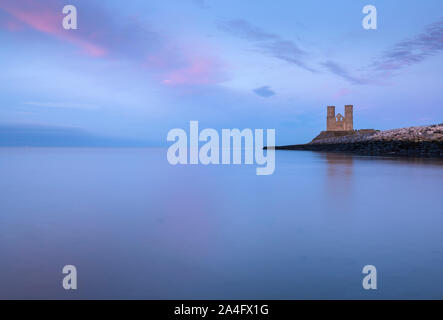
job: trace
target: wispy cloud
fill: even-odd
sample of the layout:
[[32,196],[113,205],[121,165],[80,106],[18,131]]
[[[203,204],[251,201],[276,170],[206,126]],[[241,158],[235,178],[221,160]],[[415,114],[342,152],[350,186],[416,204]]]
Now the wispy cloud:
[[401,41],[388,50],[378,59],[371,65],[372,69],[378,71],[389,71],[398,70],[421,62],[427,58],[439,54],[443,51],[443,18],[438,21],[427,26],[424,32],[415,36],[415,37]]
[[262,97],[267,98],[268,98],[275,95],[275,93],[271,88],[270,86],[264,86],[253,90],[254,93]]
[[443,53],[443,19],[442,19],[426,27],[424,32],[413,37],[399,42],[394,45],[380,56],[373,60],[374,62],[361,69],[358,74],[348,69],[336,62],[331,60],[321,63],[327,70],[352,84],[358,85],[369,84],[382,84],[383,81],[393,76],[395,72],[421,62],[430,57]]
[[309,56],[306,51],[302,50],[294,41],[286,40],[275,34],[267,32],[243,19],[234,19],[236,20],[225,21],[219,24],[220,29],[233,35],[234,36],[245,39],[254,43],[257,49],[265,54],[295,65],[311,72],[317,72],[314,68],[308,66],[307,61]]
[[274,34],[266,32],[263,30],[251,24],[247,21],[242,19],[233,19],[235,20],[225,21],[219,24],[219,27],[223,30],[235,36],[249,40],[254,41],[280,40],[278,36]]
[[317,72],[314,68],[308,66],[306,62],[307,53],[299,48],[295,43],[291,41],[281,40],[277,40],[269,43],[262,44],[262,48],[269,54],[274,57],[287,62],[293,64],[297,65],[299,67],[314,73]]
[[351,75],[351,73],[342,66],[335,62],[330,60],[327,61],[321,64],[322,65],[332,73],[344,79],[353,84],[367,84],[368,80]]

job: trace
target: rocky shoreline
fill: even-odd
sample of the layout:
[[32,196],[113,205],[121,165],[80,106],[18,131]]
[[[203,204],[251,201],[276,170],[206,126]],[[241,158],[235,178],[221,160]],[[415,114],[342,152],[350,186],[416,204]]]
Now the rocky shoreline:
[[283,146],[276,146],[275,150],[301,150],[327,152],[339,152],[363,155],[388,156],[425,157],[439,158],[443,158],[443,124],[404,128],[384,131],[368,130],[353,131],[348,134],[344,134],[337,136],[331,136],[323,132],[308,144]]

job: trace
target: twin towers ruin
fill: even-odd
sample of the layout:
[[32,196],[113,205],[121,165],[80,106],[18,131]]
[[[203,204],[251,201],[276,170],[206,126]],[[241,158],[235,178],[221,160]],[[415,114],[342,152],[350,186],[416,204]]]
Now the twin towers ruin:
[[327,126],[326,131],[323,131],[310,142],[321,142],[321,140],[327,139],[347,136],[359,134],[373,134],[379,131],[378,130],[370,129],[364,129],[354,130],[353,119],[353,105],[345,105],[345,115],[338,113],[336,116],[335,111],[335,106],[327,106]]
[[336,116],[335,111],[335,106],[327,106],[327,127],[326,131],[353,131],[353,105],[345,105],[345,114],[344,116],[339,113]]
[[317,136],[311,142],[319,142],[324,139],[334,138],[362,133],[370,133],[375,131],[371,129],[354,130],[353,121],[353,105],[345,105],[345,115],[338,113],[336,116],[335,111],[335,106],[327,106],[327,124],[326,131],[323,131]]

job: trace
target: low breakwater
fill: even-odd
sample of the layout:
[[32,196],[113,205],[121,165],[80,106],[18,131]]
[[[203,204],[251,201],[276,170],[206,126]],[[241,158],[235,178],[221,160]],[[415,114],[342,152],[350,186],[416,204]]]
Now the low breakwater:
[[443,158],[443,124],[434,125],[396,129],[383,131],[368,130],[354,131],[346,135],[330,137],[326,134],[322,133],[308,144],[283,146],[278,146],[274,148],[277,150],[303,150],[327,152],[340,152],[364,155],[391,156],[428,157],[434,157]]

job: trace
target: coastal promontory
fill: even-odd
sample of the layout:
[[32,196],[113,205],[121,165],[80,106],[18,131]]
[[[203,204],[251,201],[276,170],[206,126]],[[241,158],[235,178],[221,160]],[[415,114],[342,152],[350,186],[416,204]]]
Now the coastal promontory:
[[330,152],[340,152],[364,155],[389,156],[432,157],[443,158],[443,124],[438,124],[395,129],[382,131],[371,129],[354,130],[353,125],[353,106],[349,105],[345,107],[345,117],[340,114],[335,115],[335,107],[330,105],[327,109],[327,130],[323,131],[310,142],[306,144],[296,145],[279,146],[273,147],[277,150],[300,150]]
[[325,131],[315,138],[309,143],[300,145],[278,146],[274,148],[277,150],[303,150],[333,152],[339,152],[352,153],[364,155],[397,156],[428,157],[443,157],[443,124],[403,128],[383,131],[373,130],[357,130],[344,133],[333,132],[329,133]]

